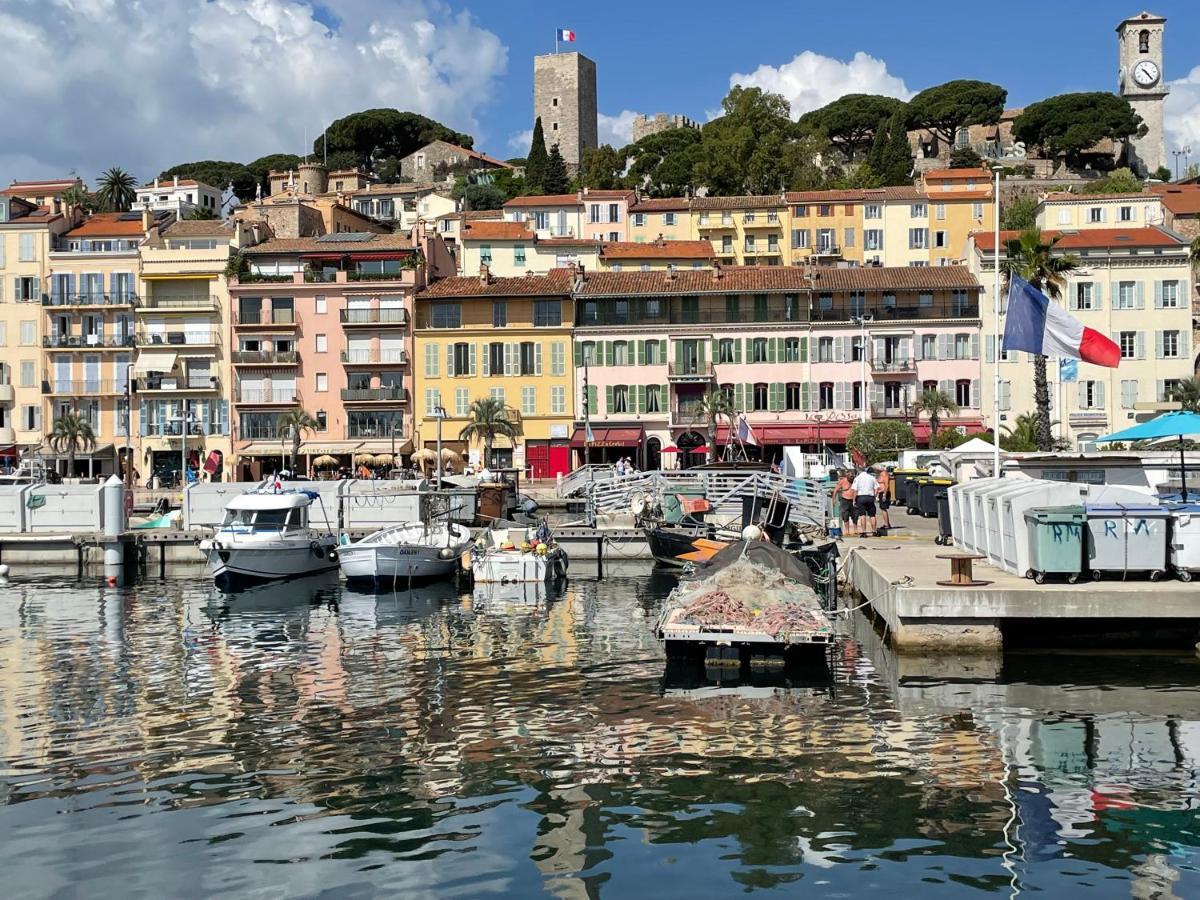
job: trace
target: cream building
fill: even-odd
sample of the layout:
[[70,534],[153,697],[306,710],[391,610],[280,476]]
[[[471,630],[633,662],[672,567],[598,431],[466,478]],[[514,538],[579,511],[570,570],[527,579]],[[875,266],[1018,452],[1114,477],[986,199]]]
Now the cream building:
[[1064,230],[1134,228],[1163,225],[1164,219],[1161,196],[1154,191],[1123,194],[1076,194],[1068,192],[1052,192],[1043,196],[1037,211],[1037,226],[1044,230]]
[[929,201],[924,192],[914,187],[889,187],[864,191],[863,212],[863,259],[865,264],[888,267],[927,266],[930,260]]
[[[1056,422],[1055,434],[1084,449],[1095,437],[1129,425],[1153,413],[1139,410],[1138,405],[1168,399],[1174,384],[1193,375],[1191,292],[1192,276],[1186,241],[1158,227],[1087,229],[1063,233],[1056,252],[1078,257],[1078,267],[1068,275],[1060,302],[1085,325],[1111,337],[1122,348],[1122,364],[1112,369],[1079,362],[1077,379],[1064,383],[1055,360],[1048,362],[1052,420]],[[998,346],[993,295],[993,235],[986,231],[972,236],[967,263],[983,287],[980,311],[984,335],[983,410],[985,421],[993,425],[994,368]],[[999,364],[1000,426],[1011,425],[1019,414],[1034,412],[1033,364],[1029,353],[1004,353]],[[1004,261],[1003,243],[1016,233],[1002,232],[1001,265]],[[1002,296],[1000,327],[1002,335],[1004,303]]]
[[789,212],[788,202],[782,195],[769,196],[739,196],[695,198],[690,202],[692,231],[691,238],[710,241],[717,260],[724,265],[776,266],[785,264],[786,258]]
[[687,239],[693,236],[692,217],[688,198],[664,198],[642,199],[633,205],[629,211],[628,240],[635,242],[648,242],[661,238],[669,241]]
[[460,231],[458,258],[459,271],[466,275],[477,275],[483,265],[496,277],[509,278],[532,274],[546,274],[555,269],[581,264],[590,270],[597,267],[601,245],[598,241],[574,238],[542,238],[524,222],[488,220],[468,220]]

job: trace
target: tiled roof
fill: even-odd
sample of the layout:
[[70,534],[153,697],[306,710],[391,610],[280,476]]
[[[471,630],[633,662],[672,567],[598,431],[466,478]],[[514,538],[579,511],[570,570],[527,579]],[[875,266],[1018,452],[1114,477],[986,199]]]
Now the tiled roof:
[[972,190],[931,191],[926,195],[929,202],[936,203],[951,200],[973,201],[990,199],[993,193],[990,189]]
[[119,218],[130,214],[124,213],[96,213],[85,220],[81,225],[66,233],[65,238],[144,236],[143,224],[141,214],[136,214],[126,219]]
[[22,195],[31,193],[38,194],[47,192],[56,193],[64,191],[81,183],[76,179],[59,179],[44,181],[13,181],[9,187],[0,192],[6,195]]
[[752,196],[733,196],[693,198],[691,205],[692,210],[728,210],[751,209],[781,209],[787,205],[787,201],[778,195],[765,196],[759,195]]
[[417,194],[425,192],[431,192],[435,190],[435,186],[431,184],[406,183],[382,183],[372,184],[354,191],[344,192],[350,196],[360,196],[369,195],[373,196],[401,194]]
[[494,220],[503,218],[503,211],[499,209],[491,210],[475,210],[465,211],[461,213],[462,217],[467,221],[476,220]]
[[725,267],[718,270],[678,270],[672,274],[661,272],[592,272],[587,274],[579,294],[583,296],[616,296],[625,295],[803,291],[812,288],[819,291],[869,290],[978,289],[978,282],[964,266],[928,267],[821,267],[810,270],[816,274],[815,284],[807,280],[805,267]]
[[676,198],[651,198],[638,200],[630,209],[630,213],[645,213],[679,211],[687,211],[689,207],[689,199],[682,197]]
[[581,206],[581,202],[577,194],[563,194],[559,195],[527,196],[513,198],[504,204],[505,207],[531,207],[554,206]]
[[503,278],[489,278],[486,283],[478,276],[461,276],[442,279],[433,283],[418,295],[418,299],[429,299],[504,296],[512,297],[529,296],[566,295],[571,294],[574,278],[574,269],[560,268],[543,275],[531,275]]
[[1102,193],[1090,194],[1065,191],[1058,191],[1045,194],[1043,199],[1052,202],[1092,202],[1102,200],[1133,199],[1154,199],[1157,195],[1151,191],[1144,191],[1133,193]]
[[[1063,250],[1090,249],[1165,247],[1175,247],[1186,246],[1187,241],[1158,227],[1087,229],[1061,232],[1052,230],[1042,231],[1044,239],[1049,239],[1059,234],[1063,235],[1056,247]],[[973,234],[976,249],[989,253],[994,251],[995,245],[992,231],[982,231]],[[1001,244],[1018,236],[1017,231],[1002,231],[1000,236]]]
[[707,240],[658,240],[649,242],[606,242],[601,245],[601,257],[609,260],[670,259],[708,260],[714,257],[713,245]]
[[611,190],[607,189],[585,189],[583,200],[612,199],[626,199],[632,203],[636,200],[636,195],[634,191],[626,189]]
[[371,252],[415,249],[407,234],[379,234],[366,241],[330,241],[318,240],[314,237],[296,238],[277,238],[266,241],[246,250],[246,254],[285,254],[327,252]]
[[234,228],[227,223],[219,220],[181,220],[173,223],[161,231],[163,235],[169,237],[217,237],[228,238],[233,236]]
[[161,190],[172,189],[176,187],[205,187],[214,191],[219,190],[211,185],[190,179],[180,179],[177,185],[173,180],[161,179],[157,185],[152,182],[140,186],[137,190]]
[[494,220],[478,220],[468,223],[461,233],[464,240],[523,240],[532,241],[535,236],[528,228],[526,223]]
[[549,246],[581,246],[599,248],[601,245],[601,241],[595,239],[579,237],[561,237],[557,238],[552,238],[542,239],[538,241],[538,245]]
[[911,186],[890,186],[886,187],[867,189],[862,192],[866,201],[880,200],[885,201],[915,201],[928,200],[930,196],[922,189]]
[[1156,185],[1151,188],[1160,197],[1163,206],[1178,216],[1193,216],[1200,215],[1200,185]]
[[953,169],[930,170],[924,173],[925,180],[985,180],[990,181],[993,176],[990,171],[980,168],[958,168]]
[[865,192],[861,190],[823,190],[818,191],[788,192],[786,196],[787,204],[809,204],[852,203],[862,201]]

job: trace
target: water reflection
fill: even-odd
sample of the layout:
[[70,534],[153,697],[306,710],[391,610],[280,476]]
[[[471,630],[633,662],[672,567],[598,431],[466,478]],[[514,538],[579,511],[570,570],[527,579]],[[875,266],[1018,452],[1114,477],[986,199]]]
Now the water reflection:
[[0,851],[13,896],[80,892],[163,896],[255,891],[337,895],[714,896],[754,889],[846,896],[910,889],[931,895],[983,890],[1181,896],[1198,895],[1196,781],[1200,742],[1200,666],[1190,657],[1019,656],[986,660],[896,660],[863,622],[852,623],[824,666],[713,679],[703,668],[667,668],[650,629],[671,580],[642,573],[594,582],[575,578],[557,594],[541,586],[491,586],[462,594],[450,585],[377,595],[346,590],[328,579],[222,595],[200,580],[158,582],[123,591],[51,583],[11,584],[0,601],[0,826],[9,837]]

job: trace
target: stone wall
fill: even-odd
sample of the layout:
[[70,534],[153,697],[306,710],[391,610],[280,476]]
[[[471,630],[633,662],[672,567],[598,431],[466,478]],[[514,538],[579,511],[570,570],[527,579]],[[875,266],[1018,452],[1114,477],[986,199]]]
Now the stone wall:
[[634,119],[632,130],[632,139],[635,143],[646,136],[677,128],[690,128],[699,129],[700,125],[684,115],[658,113],[653,116],[639,115]]

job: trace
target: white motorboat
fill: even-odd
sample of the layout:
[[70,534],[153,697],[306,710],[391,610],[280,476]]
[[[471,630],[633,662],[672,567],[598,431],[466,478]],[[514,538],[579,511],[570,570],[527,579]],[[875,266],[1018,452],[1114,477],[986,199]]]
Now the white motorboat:
[[439,523],[427,525],[419,521],[382,528],[359,541],[341,546],[338,552],[342,573],[350,583],[370,583],[378,587],[388,587],[413,581],[444,578],[452,574],[463,552],[472,546],[472,538],[469,529],[457,523]]
[[568,560],[565,550],[555,542],[548,526],[543,524],[536,529],[510,528],[491,528],[477,539],[472,556],[472,573],[476,583],[554,582],[566,577]]
[[200,543],[218,587],[224,590],[234,590],[254,584],[305,577],[338,569],[338,555],[335,536],[328,527],[323,531],[310,527],[310,506],[320,497],[316,491],[260,489],[234,497],[227,505],[225,518],[212,537]]

